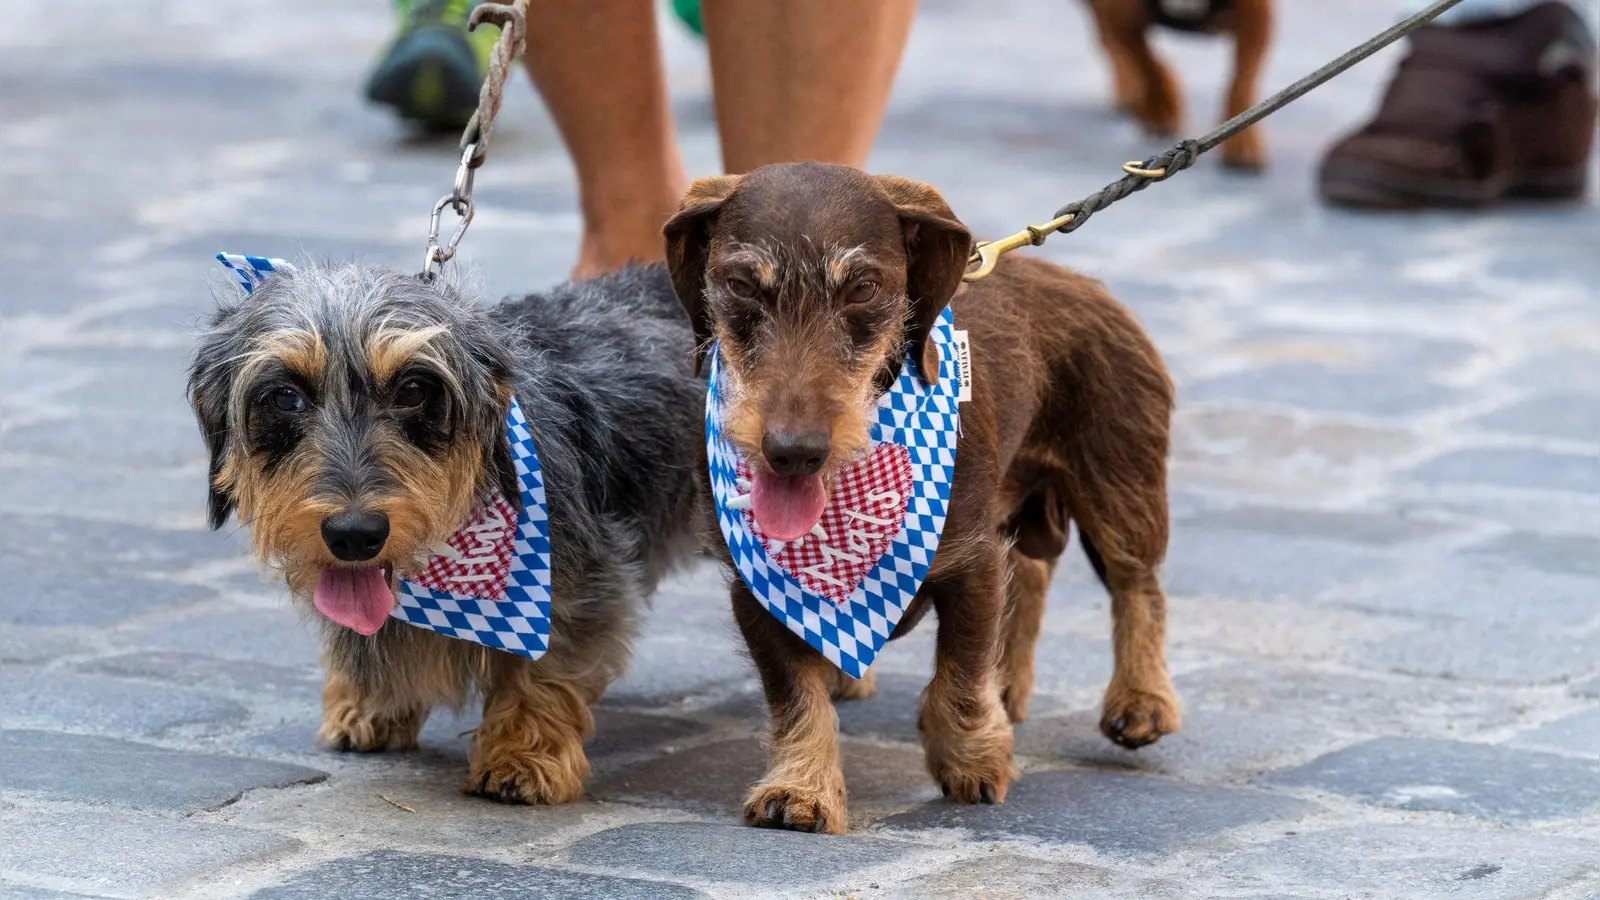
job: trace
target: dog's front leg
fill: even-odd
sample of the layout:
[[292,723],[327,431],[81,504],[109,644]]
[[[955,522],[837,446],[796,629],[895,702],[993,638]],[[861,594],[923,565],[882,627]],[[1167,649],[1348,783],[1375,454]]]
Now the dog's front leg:
[[968,538],[969,546],[940,549],[967,560],[967,564],[950,570],[923,586],[938,616],[935,674],[922,696],[919,720],[928,770],[948,798],[962,803],[1003,803],[1010,781],[1017,775],[1013,762],[1013,729],[1002,703],[996,676],[999,637],[1004,613],[1003,550],[993,537]]
[[476,730],[469,772],[462,787],[466,792],[510,803],[566,803],[578,798],[590,767],[582,745],[593,730],[593,717],[584,698],[592,692],[545,665],[504,654],[496,654],[486,689],[482,724]]
[[829,661],[782,625],[757,600],[742,581],[734,581],[731,592],[735,616],[761,679],[769,708],[771,739],[768,772],[746,797],[743,818],[747,825],[839,834],[848,829],[845,783],[839,760],[837,718],[830,695],[838,680]]
[[321,744],[336,751],[375,752],[408,750],[416,747],[419,733],[429,713],[429,707],[413,698],[403,698],[360,687],[363,681],[340,667],[347,662],[345,655],[324,653],[324,662],[328,673],[322,693],[323,717],[315,739]]

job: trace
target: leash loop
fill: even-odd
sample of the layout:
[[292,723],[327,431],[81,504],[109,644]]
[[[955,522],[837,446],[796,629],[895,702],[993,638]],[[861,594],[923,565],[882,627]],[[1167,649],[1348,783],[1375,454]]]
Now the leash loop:
[[[525,37],[525,0],[506,2],[484,2],[474,8],[469,19],[469,31],[485,23],[500,27],[500,35],[492,50],[478,105],[463,132],[460,142],[461,156],[450,194],[440,198],[432,210],[423,267],[418,276],[422,281],[432,281],[446,263],[456,255],[457,248],[473,218],[475,210],[472,194],[476,170],[485,162],[495,120],[503,103],[505,83],[513,69],[514,62],[523,52]],[[446,243],[439,244],[442,214],[447,206],[459,217],[455,229]]]
[[963,276],[965,283],[980,280],[993,272],[1000,256],[1027,245],[1040,246],[1050,233],[1071,233],[1086,224],[1093,214],[1126,197],[1192,166],[1197,158],[1396,41],[1423,26],[1463,0],[1437,0],[1421,11],[1400,21],[1242,113],[1225,122],[1198,139],[1186,139],[1166,151],[1142,162],[1123,163],[1123,177],[1079,200],[1057,209],[1054,220],[1041,226],[1030,226],[1001,240],[976,243],[968,261],[969,269]]

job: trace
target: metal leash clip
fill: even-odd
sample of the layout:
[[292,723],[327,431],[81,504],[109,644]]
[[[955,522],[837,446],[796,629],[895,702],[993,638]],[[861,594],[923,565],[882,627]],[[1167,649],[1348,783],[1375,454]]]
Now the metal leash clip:
[[1069,213],[1041,225],[1028,225],[1021,231],[997,240],[981,242],[975,245],[968,261],[969,266],[975,264],[979,267],[962,275],[965,282],[974,282],[986,277],[992,273],[1001,256],[1024,246],[1038,246],[1043,244],[1049,234],[1068,224],[1075,218],[1075,214]]
[[[440,198],[434,206],[431,215],[424,263],[420,277],[427,282],[436,277],[443,264],[454,257],[459,243],[471,222],[475,212],[472,193],[476,170],[470,165],[477,150],[477,143],[469,143],[463,152],[451,193]],[[455,229],[447,242],[442,247],[439,243],[442,214],[447,207],[453,210],[458,219]]]

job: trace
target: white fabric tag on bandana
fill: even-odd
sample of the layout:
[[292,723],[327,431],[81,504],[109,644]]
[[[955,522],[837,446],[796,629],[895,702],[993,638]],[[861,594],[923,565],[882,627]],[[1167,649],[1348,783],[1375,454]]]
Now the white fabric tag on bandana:
[[932,332],[940,357],[939,383],[930,388],[920,378],[909,356],[893,386],[878,400],[870,453],[835,474],[821,519],[811,534],[789,543],[770,540],[761,531],[748,505],[749,473],[744,460],[723,433],[722,367],[716,347],[712,347],[706,406],[708,466],[718,522],[742,579],[770,612],[845,673],[857,679],[865,674],[923,583],[938,548],[947,512],[959,432],[958,394],[961,380],[951,310],[945,309]]
[[[531,660],[540,658],[548,649],[550,630],[551,555],[547,501],[540,463],[521,407],[514,396],[506,418],[507,434],[518,476],[523,510],[519,515],[507,499],[497,494],[480,503],[468,520],[419,571],[400,579],[391,616],[412,625],[506,651]],[[273,272],[294,273],[294,267],[283,260],[219,253],[216,258],[237,275],[247,295]]]
[[971,365],[970,345],[967,330],[954,330],[952,334],[954,343],[959,384],[957,399],[959,403],[969,402],[972,397],[971,393],[973,376]]

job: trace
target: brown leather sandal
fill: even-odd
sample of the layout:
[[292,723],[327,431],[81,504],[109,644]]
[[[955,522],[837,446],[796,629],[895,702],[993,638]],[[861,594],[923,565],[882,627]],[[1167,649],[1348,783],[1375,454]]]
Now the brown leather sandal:
[[1594,60],[1580,18],[1566,3],[1544,3],[1514,17],[1473,25],[1424,27],[1411,38],[1411,52],[1400,65],[1373,120],[1335,145],[1324,159],[1318,177],[1325,200],[1340,205],[1383,208],[1485,205],[1508,197],[1577,198],[1585,191],[1596,120],[1596,101],[1592,84]]

